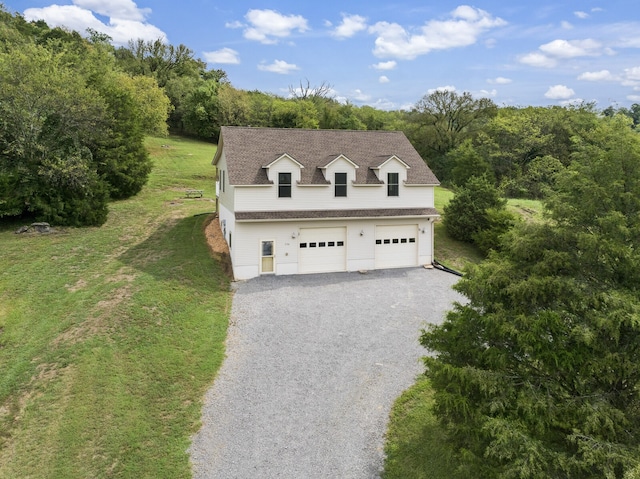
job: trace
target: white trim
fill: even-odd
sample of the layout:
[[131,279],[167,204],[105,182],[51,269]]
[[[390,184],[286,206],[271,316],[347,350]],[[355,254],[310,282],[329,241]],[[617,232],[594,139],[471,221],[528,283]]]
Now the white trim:
[[293,222],[304,222],[309,221],[311,222],[322,221],[326,222],[331,221],[337,221],[364,220],[389,220],[402,219],[417,218],[421,219],[440,218],[439,214],[434,215],[413,215],[391,216],[379,216],[371,217],[373,216],[355,217],[336,217],[314,218],[304,218],[282,219],[264,219],[234,220],[238,223],[254,223]]
[[325,165],[318,167],[322,170],[324,170],[328,168],[335,162],[341,159],[343,159],[350,163],[355,169],[359,168],[359,166],[342,153]]
[[[260,239],[258,244],[259,250],[259,275],[268,274],[276,274],[276,239]],[[265,242],[272,242],[272,256],[264,256],[262,252],[262,247]],[[263,258],[268,258],[266,257],[271,257],[273,261],[272,267],[272,271],[263,271]]]
[[410,166],[395,155],[393,155],[379,165],[374,167],[369,167],[374,170],[378,170],[384,167],[389,161],[394,160],[395,160],[402,164],[406,169],[410,169]]
[[271,168],[274,164],[286,158],[297,164],[299,168],[304,168],[306,167],[292,157],[288,153],[284,153],[279,157],[274,160],[270,163],[262,167],[263,168],[267,169]]

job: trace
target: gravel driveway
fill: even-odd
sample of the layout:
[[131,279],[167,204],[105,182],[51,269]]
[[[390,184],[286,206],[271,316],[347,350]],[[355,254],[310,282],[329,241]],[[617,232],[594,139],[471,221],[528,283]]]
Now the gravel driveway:
[[408,269],[372,271],[366,274],[338,273],[317,275],[261,277],[236,284],[227,343],[227,357],[213,386],[206,395],[201,430],[194,436],[190,451],[195,479],[228,478],[377,478],[382,470],[384,437],[390,409],[394,401],[422,370],[420,359],[426,352],[418,343],[420,329],[428,322],[440,322],[452,301],[463,299],[450,288],[460,278],[435,269],[412,268]]

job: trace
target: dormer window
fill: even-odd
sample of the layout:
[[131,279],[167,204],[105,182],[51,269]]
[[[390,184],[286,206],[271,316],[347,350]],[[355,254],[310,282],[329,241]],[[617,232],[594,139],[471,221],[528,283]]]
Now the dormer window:
[[290,198],[292,189],[291,177],[291,173],[287,173],[280,172],[278,175],[278,198]]
[[335,193],[335,197],[347,197],[347,173],[335,173],[334,183]]
[[387,188],[388,196],[399,196],[399,173],[387,173]]

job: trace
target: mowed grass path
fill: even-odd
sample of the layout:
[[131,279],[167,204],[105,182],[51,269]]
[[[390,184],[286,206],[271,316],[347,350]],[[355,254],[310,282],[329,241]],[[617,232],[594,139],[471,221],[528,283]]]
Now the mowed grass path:
[[[202,228],[215,206],[215,170],[210,164],[216,146],[177,138],[148,139],[155,166],[148,185],[135,198],[111,204],[108,222],[100,228],[61,229],[49,235],[13,234],[22,223],[0,223],[0,478],[190,478],[188,450],[190,435],[198,428],[203,397],[223,359],[230,300],[228,279],[209,253]],[[184,189],[204,189],[203,199],[184,199]]]

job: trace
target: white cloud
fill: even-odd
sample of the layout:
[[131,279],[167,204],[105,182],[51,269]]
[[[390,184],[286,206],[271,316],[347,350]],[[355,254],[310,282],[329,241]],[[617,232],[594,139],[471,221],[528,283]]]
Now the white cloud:
[[417,34],[412,34],[397,23],[379,22],[369,28],[369,32],[377,35],[373,52],[377,57],[387,57],[407,59],[413,59],[420,55],[426,54],[432,51],[463,47],[476,43],[481,35],[490,29],[506,25],[505,21],[483,10],[468,6],[458,6],[451,14],[448,20],[431,20],[422,27]]
[[518,59],[520,63],[538,67],[551,68],[556,66],[559,60],[590,56],[612,55],[614,52],[597,41],[592,39],[574,40],[566,40],[558,39],[542,45],[541,45],[537,51],[522,55]]
[[490,48],[490,49],[495,47],[497,43],[497,40],[493,38],[488,38],[484,43],[485,47]]
[[584,103],[584,99],[580,98],[573,98],[571,99],[559,101],[560,106],[578,106]]
[[290,64],[285,61],[279,60],[275,60],[273,63],[268,65],[263,63],[258,65],[258,70],[264,71],[281,74],[287,74],[300,69],[294,64]]
[[640,95],[628,95],[626,98],[631,101],[636,102],[640,102]]
[[575,94],[574,90],[564,85],[555,85],[550,87],[547,91],[544,96],[549,99],[564,100],[570,99]]
[[[369,105],[377,109],[390,111],[391,110],[396,110],[397,108],[396,104],[393,102],[384,98],[375,100],[375,102],[369,102]],[[414,105],[409,104],[405,109],[409,110]]]
[[385,83],[389,83],[390,81],[388,77],[384,75],[383,75],[379,77],[379,82],[384,84]]
[[365,30],[367,27],[366,18],[359,15],[354,15],[342,14],[342,22],[331,33],[332,36],[341,39],[350,38],[360,31]]
[[574,14],[577,18],[581,19],[585,19],[589,17],[589,15],[587,12],[581,11],[575,11]]
[[505,84],[509,84],[513,81],[511,79],[503,77],[498,77],[494,79],[489,79],[486,81],[490,84],[500,84],[504,85]]
[[531,66],[538,67],[552,68],[557,65],[557,61],[539,52],[533,52],[520,56],[519,59],[520,63],[526,64]]
[[451,85],[446,85],[448,86],[444,86],[438,87],[434,89],[430,89],[426,92],[429,94],[436,93],[434,92],[441,91],[447,91],[454,92],[456,91],[456,87]]
[[133,21],[144,21],[147,15],[151,13],[151,8],[140,8],[131,0],[73,0],[73,3],[78,7],[95,12],[101,15],[109,17],[112,19],[123,19]]
[[263,10],[252,9],[248,11],[245,17],[250,24],[244,29],[244,37],[250,40],[254,40],[266,44],[273,44],[278,42],[278,39],[287,37],[291,35],[293,31],[304,32],[309,29],[306,19],[299,15],[283,15],[276,11],[267,9]]
[[[41,8],[29,8],[24,11],[24,16],[27,21],[44,20],[50,27],[63,27],[83,33],[89,28],[108,35],[113,39],[113,43],[117,45],[125,45],[130,40],[142,39],[146,41],[151,41],[159,39],[166,41],[166,34],[161,30],[145,21],[146,16],[152,12],[147,8],[139,8],[132,0],[74,0],[74,5],[53,5]],[[95,16],[93,12],[110,18],[107,25]]]
[[497,92],[498,93],[496,89],[488,90],[483,90],[485,89],[478,91],[478,96],[485,97],[493,97],[497,96]]
[[210,52],[204,52],[203,54],[205,61],[209,63],[230,64],[239,64],[240,60],[238,52],[230,48],[222,48],[222,49]]
[[543,53],[556,58],[570,58],[586,56],[598,56],[605,52],[601,43],[592,39],[578,40],[574,40],[568,41],[559,39],[540,46],[539,48]]
[[234,22],[229,22],[225,23],[225,27],[228,28],[235,29],[242,28],[245,26],[242,22],[238,21],[232,21]]
[[373,68],[377,70],[393,70],[397,66],[397,62],[393,60],[385,62],[380,62],[376,64],[373,65]]
[[355,89],[351,96],[354,100],[361,102],[366,102],[370,100],[371,96],[364,93],[359,89]]
[[585,72],[579,75],[577,79],[587,81],[611,81],[616,79],[611,73],[610,71],[605,69],[600,71],[594,72]]
[[624,70],[624,75],[627,80],[636,81],[640,81],[640,67],[634,67],[632,68],[628,68]]
[[617,45],[618,46],[625,48],[640,48],[640,36],[628,36],[630,37],[625,37],[620,39]]
[[561,23],[561,27],[566,30],[570,30],[574,28],[572,24],[570,22],[566,21],[562,21]]

